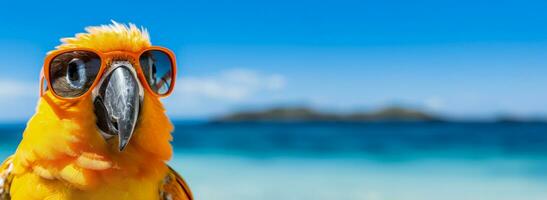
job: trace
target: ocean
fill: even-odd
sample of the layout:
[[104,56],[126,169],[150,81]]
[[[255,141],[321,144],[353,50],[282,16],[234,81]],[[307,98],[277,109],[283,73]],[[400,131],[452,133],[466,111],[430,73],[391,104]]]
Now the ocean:
[[[271,123],[217,123],[178,121],[175,125],[174,142],[175,155],[170,164],[184,176],[198,200],[272,200],[276,199],[297,200],[311,199],[372,200],[462,200],[466,199],[489,200],[547,200],[547,123],[453,123],[443,122],[421,123],[417,122],[397,123],[307,123],[303,122]],[[2,124],[0,128],[0,156],[5,157],[15,151],[25,124]]]

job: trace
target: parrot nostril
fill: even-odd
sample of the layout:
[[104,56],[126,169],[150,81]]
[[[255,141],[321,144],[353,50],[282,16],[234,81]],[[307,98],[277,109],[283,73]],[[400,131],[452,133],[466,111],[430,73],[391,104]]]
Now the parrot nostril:
[[119,130],[118,121],[116,119],[112,119],[111,124],[112,122],[112,127],[114,128],[116,132]]
[[94,109],[97,119],[97,125],[100,130],[109,135],[115,135],[117,130],[112,130],[114,129],[112,124],[109,117],[108,116],[108,112],[105,106],[101,97],[97,97],[94,102]]

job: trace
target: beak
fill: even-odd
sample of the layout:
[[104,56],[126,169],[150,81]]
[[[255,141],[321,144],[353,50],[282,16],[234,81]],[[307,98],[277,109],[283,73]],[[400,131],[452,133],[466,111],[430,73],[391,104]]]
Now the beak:
[[102,133],[106,140],[107,139],[117,135],[119,139],[119,150],[123,151],[129,142],[133,134],[139,113],[142,96],[140,92],[140,86],[132,70],[131,65],[127,62],[122,62],[122,64],[118,63],[113,63],[110,73],[99,83],[101,84],[95,94],[94,102],[95,112],[97,119],[97,124]]

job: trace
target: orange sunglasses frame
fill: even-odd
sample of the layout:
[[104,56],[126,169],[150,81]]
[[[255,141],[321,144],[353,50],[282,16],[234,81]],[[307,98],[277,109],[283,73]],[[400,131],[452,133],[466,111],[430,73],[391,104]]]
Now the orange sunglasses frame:
[[[153,46],[144,49],[137,53],[124,51],[119,51],[101,52],[88,48],[75,48],[59,50],[48,55],[45,59],[40,78],[40,96],[43,96],[45,91],[52,87],[50,79],[50,63],[57,56],[67,52],[76,51],[88,51],[97,54],[101,60],[101,65],[98,73],[93,83],[86,92],[79,96],[75,97],[64,97],[60,96],[52,89],[52,93],[56,98],[64,100],[78,100],[88,95],[96,86],[101,79],[108,66],[106,66],[108,60],[112,58],[112,55],[117,55],[122,54],[131,56],[136,62],[134,67],[141,84],[151,93],[158,97],[165,97],[170,95],[174,89],[176,78],[176,73],[177,69],[176,64],[176,59],[174,53],[165,47]],[[145,77],[140,64],[140,56],[144,53],[151,50],[157,50],[165,53],[170,57],[172,71],[171,76],[171,82],[168,91],[164,94],[159,94],[152,89]],[[45,79],[48,87],[44,90],[44,79]]]

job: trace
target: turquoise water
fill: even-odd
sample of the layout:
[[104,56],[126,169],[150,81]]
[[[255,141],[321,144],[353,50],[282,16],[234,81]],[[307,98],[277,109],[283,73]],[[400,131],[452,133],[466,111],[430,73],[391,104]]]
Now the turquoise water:
[[[314,199],[383,200],[422,200],[453,199],[508,200],[521,199],[534,200],[547,199],[547,124],[535,123],[514,124],[510,123],[294,123],[251,123],[221,124],[177,122],[174,137],[175,156],[170,163],[187,179],[198,199],[207,200],[223,199],[232,200]],[[14,150],[24,125],[1,125],[0,130],[1,156],[6,156]]]

